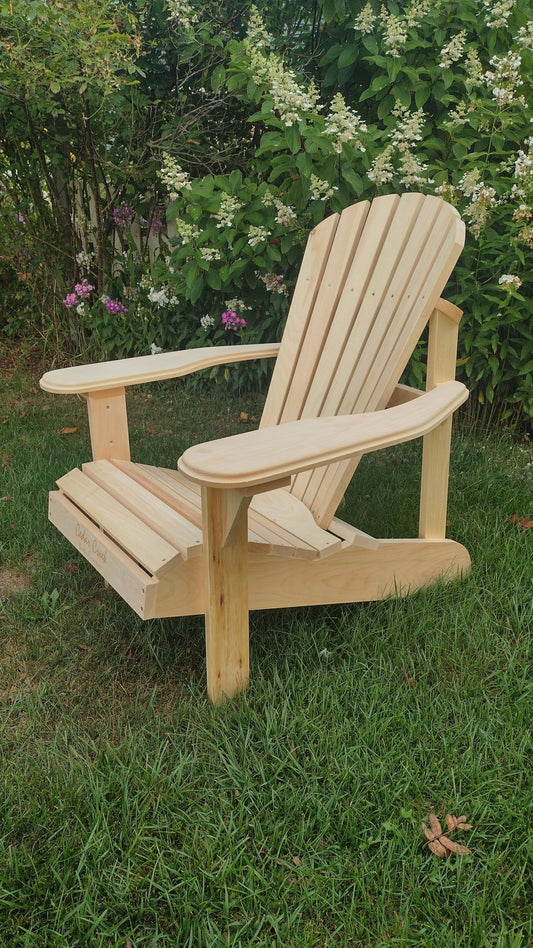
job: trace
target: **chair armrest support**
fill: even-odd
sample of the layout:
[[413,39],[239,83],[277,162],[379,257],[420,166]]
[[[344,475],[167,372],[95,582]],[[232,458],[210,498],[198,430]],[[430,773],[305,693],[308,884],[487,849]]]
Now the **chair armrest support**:
[[184,376],[211,366],[255,359],[276,357],[279,350],[279,343],[233,346],[206,347],[92,364],[69,367],[48,372],[41,378],[40,385],[43,390],[59,394],[83,394],[99,391],[107,391],[149,382]]
[[432,390],[409,402],[389,409],[363,414],[307,419],[244,433],[212,442],[195,445],[186,450],[178,462],[179,470],[193,480],[205,486],[244,489],[269,483],[300,472],[407,441],[423,436],[437,427],[468,399],[468,391],[462,383],[451,381],[436,385]]

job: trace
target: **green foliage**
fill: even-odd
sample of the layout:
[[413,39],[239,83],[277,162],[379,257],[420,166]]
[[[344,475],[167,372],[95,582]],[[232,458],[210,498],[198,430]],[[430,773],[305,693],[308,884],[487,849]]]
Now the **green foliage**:
[[[326,214],[384,191],[411,189],[440,194],[456,206],[468,225],[467,245],[446,294],[465,309],[458,370],[473,389],[480,414],[518,422],[533,418],[531,250],[533,246],[533,160],[531,76],[533,65],[530,3],[448,0],[377,4],[353,0],[318,0],[313,6],[281,0],[262,5],[264,16],[246,0],[239,4],[174,0],[70,4],[0,0],[0,172],[1,296],[31,293],[44,317],[41,327],[80,351],[90,340],[110,355],[245,339],[262,341],[280,335],[306,232]],[[60,303],[83,276],[96,290],[80,309]],[[0,320],[11,334],[20,323],[0,297]],[[236,330],[224,328],[220,315],[229,309],[247,322]],[[101,297],[121,302],[127,313],[109,313]],[[168,233],[152,227],[168,208]],[[129,219],[117,222],[116,210],[131,207]],[[248,364],[234,371],[253,383]],[[419,379],[422,364],[417,360],[411,380]]]

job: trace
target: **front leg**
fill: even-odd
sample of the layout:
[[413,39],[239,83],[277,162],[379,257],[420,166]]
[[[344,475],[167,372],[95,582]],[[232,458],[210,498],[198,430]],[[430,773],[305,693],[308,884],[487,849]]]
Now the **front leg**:
[[206,610],[205,614],[207,678],[208,696],[213,703],[220,703],[226,698],[230,698],[248,686],[249,676],[248,548],[247,508],[251,499],[238,490],[204,487],[202,489],[202,511]]

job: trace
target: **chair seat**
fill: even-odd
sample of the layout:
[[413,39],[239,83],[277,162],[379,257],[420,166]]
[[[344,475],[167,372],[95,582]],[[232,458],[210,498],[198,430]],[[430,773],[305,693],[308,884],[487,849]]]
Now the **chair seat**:
[[[185,560],[200,555],[202,548],[201,501],[200,488],[176,470],[123,461],[101,460],[84,464],[81,471],[76,468],[57,481],[60,493],[149,574],[162,577],[180,558]],[[346,539],[341,530],[336,535],[319,527],[304,504],[286,490],[279,489],[253,497],[249,512],[249,547],[252,552],[310,559],[325,556],[339,550]]]

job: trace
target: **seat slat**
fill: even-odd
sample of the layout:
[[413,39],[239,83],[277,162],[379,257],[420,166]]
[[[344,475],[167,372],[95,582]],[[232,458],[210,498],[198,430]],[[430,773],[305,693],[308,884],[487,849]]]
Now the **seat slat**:
[[[254,552],[272,553],[276,555],[312,558],[334,550],[338,543],[337,538],[318,528],[308,510],[286,491],[278,491],[255,496],[249,507],[249,546]],[[198,486],[177,471],[129,462],[113,461],[114,466],[151,492],[165,504],[185,515],[200,531],[202,522],[200,492]],[[287,523],[281,518],[271,519],[268,514],[270,506],[268,499],[273,493],[282,493]]]
[[202,548],[202,532],[184,516],[174,510],[152,493],[107,460],[85,463],[81,470],[114,498],[119,501],[155,532],[178,550],[185,559],[200,553]]
[[58,486],[64,494],[134,559],[152,575],[163,575],[181,555],[179,551],[156,533],[80,470],[74,469],[57,481]]

